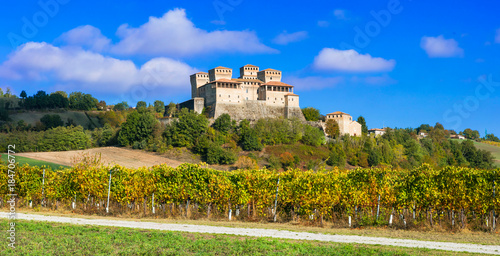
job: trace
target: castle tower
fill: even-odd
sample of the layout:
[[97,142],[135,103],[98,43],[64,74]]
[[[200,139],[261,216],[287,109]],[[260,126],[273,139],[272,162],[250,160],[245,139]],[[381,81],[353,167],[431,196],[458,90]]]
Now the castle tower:
[[220,66],[219,66],[208,71],[209,78],[209,82],[212,82],[221,79],[229,79],[229,81],[232,77],[232,69]]
[[281,82],[281,71],[269,68],[258,72],[257,75],[259,80],[263,81],[265,83],[273,81],[277,82]]
[[257,75],[259,71],[259,67],[254,65],[248,64],[240,68],[240,75],[239,79],[257,79]]
[[204,72],[199,72],[190,76],[191,87],[192,91],[192,98],[199,97],[200,97],[198,90],[198,88],[208,83],[209,81],[209,77],[208,73]]

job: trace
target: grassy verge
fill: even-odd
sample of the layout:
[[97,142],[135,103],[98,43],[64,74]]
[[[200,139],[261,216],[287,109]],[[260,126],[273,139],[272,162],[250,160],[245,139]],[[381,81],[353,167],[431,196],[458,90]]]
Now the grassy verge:
[[[88,226],[18,220],[16,225],[18,245],[16,249],[7,248],[7,242],[0,243],[0,254],[5,255],[153,255],[288,255],[436,255],[465,254],[434,250],[385,246],[331,243],[310,241],[300,241],[266,238],[258,238],[238,236],[204,234],[123,228]],[[0,221],[2,227],[6,228],[8,224],[6,218]]]
[[[51,168],[52,170],[56,170],[60,168],[68,168],[68,166],[66,166],[50,162],[42,161],[20,156],[15,156],[15,159],[18,164],[23,165],[27,163],[31,166],[47,166]],[[7,154],[2,154],[1,156],[1,160],[5,163],[7,163],[7,158],[8,158]]]
[[[139,218],[132,216],[118,216],[120,217],[75,214],[69,211],[51,211],[44,209],[23,209],[18,211],[19,213],[38,214],[49,216],[54,216],[71,217],[89,219],[102,219],[115,220],[138,221],[164,223],[183,224],[202,225],[241,228],[250,228],[267,229],[286,230],[298,232],[305,232],[344,235],[352,235],[372,237],[381,237],[403,239],[409,239],[427,241],[481,244],[486,245],[496,245],[500,244],[500,238],[498,229],[494,233],[478,231],[472,231],[467,229],[451,232],[448,230],[439,229],[439,227],[431,228],[429,227],[423,230],[408,230],[384,227],[349,228],[345,228],[333,226],[327,222],[324,227],[313,226],[302,223],[291,222],[283,223],[255,222],[216,220],[198,219],[200,220],[152,218],[151,217]],[[7,208],[1,208],[0,211],[7,211]]]

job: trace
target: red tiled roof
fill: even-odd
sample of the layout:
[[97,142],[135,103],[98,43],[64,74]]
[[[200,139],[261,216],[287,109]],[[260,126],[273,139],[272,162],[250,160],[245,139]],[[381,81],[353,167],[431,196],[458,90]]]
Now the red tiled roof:
[[341,114],[345,115],[349,115],[349,114],[339,111],[335,111],[337,112],[333,112],[326,115],[337,115]]
[[268,68],[263,70],[261,71],[279,71],[279,70]]
[[232,68],[222,67],[223,66],[219,66],[210,70],[217,69],[230,69]]
[[299,96],[299,95],[291,93],[289,93],[284,96]]
[[251,64],[247,64],[242,67],[259,67]]
[[261,84],[264,85],[277,86],[292,87],[294,86],[281,82],[275,81],[271,81],[269,82]]

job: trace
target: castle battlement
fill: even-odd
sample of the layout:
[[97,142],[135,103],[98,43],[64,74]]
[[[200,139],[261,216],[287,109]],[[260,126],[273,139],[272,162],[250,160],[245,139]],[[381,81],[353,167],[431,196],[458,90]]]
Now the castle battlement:
[[244,119],[246,115],[243,113],[237,114],[231,113],[231,109],[238,109],[238,112],[248,112],[249,119],[256,119],[255,111],[251,106],[259,106],[259,113],[266,113],[266,108],[273,108],[270,115],[263,114],[262,118],[271,116],[288,118],[294,116],[304,120],[299,104],[299,96],[293,93],[294,86],[281,82],[282,73],[278,70],[268,68],[260,71],[258,66],[248,64],[240,68],[240,75],[237,79],[232,77],[232,69],[220,66],[209,70],[206,72],[199,72],[190,76],[192,99],[180,105],[191,108],[200,113],[203,109],[199,109],[203,101],[203,106],[210,111],[210,116],[215,118],[227,111],[235,119]]

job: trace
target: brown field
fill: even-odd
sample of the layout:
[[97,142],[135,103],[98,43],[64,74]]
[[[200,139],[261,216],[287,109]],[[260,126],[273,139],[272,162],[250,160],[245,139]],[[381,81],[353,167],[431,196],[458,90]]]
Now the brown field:
[[50,152],[40,152],[18,153],[16,155],[63,165],[70,166],[74,165],[74,158],[87,154],[93,156],[100,153],[103,164],[107,165],[107,164],[111,165],[118,164],[130,168],[136,168],[144,166],[148,167],[153,165],[166,164],[172,167],[176,167],[186,161],[180,161],[165,157],[159,154],[148,152],[141,150],[136,150],[124,148],[112,147],[103,147],[99,148],[95,148],[84,150]]

